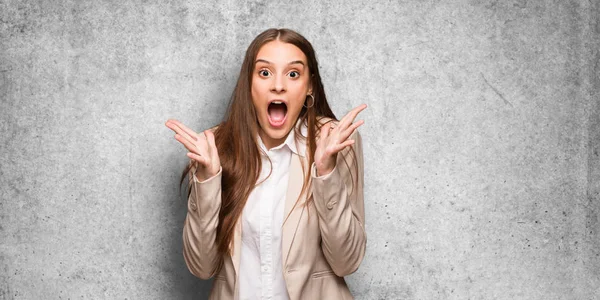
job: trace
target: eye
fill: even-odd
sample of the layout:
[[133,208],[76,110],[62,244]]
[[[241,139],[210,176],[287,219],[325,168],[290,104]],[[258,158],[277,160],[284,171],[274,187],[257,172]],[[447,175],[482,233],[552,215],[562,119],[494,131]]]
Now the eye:
[[259,75],[266,77],[269,76],[269,71],[265,69],[261,69],[263,70],[259,70]]
[[289,73],[292,78],[296,78],[300,76],[300,75],[297,71],[293,71]]

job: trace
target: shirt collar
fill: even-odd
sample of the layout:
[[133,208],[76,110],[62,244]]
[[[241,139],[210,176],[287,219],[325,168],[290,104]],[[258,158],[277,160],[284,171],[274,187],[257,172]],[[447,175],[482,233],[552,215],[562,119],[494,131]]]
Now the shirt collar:
[[[296,146],[295,132],[295,128],[291,129],[286,139],[282,144],[272,148],[272,150],[280,149],[286,146],[294,153],[300,156],[305,157],[306,151],[306,139],[308,130],[306,124],[301,122],[300,117],[296,124],[296,128],[300,127],[301,135],[302,135],[297,142]],[[257,135],[257,141],[260,148],[266,153],[267,151],[266,147],[263,142],[259,135]]]

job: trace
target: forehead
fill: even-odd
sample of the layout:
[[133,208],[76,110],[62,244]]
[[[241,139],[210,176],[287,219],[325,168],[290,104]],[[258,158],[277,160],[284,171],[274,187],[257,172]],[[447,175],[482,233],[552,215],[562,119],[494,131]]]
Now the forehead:
[[296,46],[292,44],[279,41],[275,40],[267,43],[262,46],[259,50],[256,59],[261,59],[266,60],[274,64],[287,64],[293,61],[300,60],[306,63],[306,57],[304,53]]

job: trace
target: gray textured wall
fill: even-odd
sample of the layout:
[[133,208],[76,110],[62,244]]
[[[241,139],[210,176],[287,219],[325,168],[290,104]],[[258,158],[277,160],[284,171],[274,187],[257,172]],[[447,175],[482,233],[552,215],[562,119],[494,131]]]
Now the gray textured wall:
[[181,234],[185,210],[185,196],[178,191],[178,178],[188,158],[164,123],[169,118],[177,118],[199,130],[216,124],[223,114],[247,44],[259,33],[269,27],[290,27],[305,35],[315,46],[330,100],[338,117],[363,101],[371,105],[363,114],[368,248],[362,267],[347,279],[357,299],[600,299],[600,92],[600,5],[598,1],[407,1],[355,2],[342,4],[192,1],[0,1],[0,299],[204,299],[211,285],[188,274],[181,253]]

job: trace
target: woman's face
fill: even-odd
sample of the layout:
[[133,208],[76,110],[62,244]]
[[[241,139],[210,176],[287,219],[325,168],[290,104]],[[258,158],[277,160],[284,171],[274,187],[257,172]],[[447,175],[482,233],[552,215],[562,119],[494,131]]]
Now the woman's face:
[[277,146],[284,142],[289,132],[295,125],[307,95],[312,93],[309,70],[305,54],[295,45],[276,40],[265,44],[260,49],[256,58],[254,71],[252,77],[251,94],[260,127],[259,134],[267,149]]

